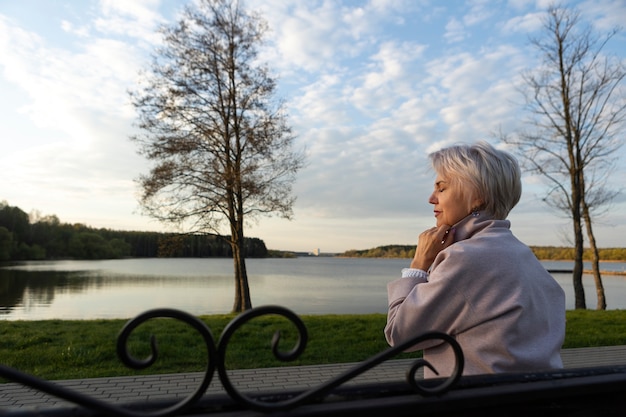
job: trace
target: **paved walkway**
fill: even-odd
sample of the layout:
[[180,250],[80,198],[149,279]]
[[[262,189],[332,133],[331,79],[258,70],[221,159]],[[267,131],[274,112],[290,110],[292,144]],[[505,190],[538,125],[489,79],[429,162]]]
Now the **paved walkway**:
[[[171,374],[54,381],[60,385],[78,392],[104,400],[122,404],[143,401],[169,400],[184,397],[195,390],[201,383],[203,373],[187,373],[185,374]],[[356,364],[323,365],[241,370],[230,371],[231,381],[240,390],[247,392],[277,390],[301,390],[310,387],[315,387],[352,368]],[[55,407],[65,407],[73,405],[67,402],[16,383],[0,384],[0,414],[4,411],[23,411],[35,409],[49,409]],[[626,346],[609,346],[604,347],[569,349],[561,351],[565,368],[575,368],[611,365],[626,365]],[[391,382],[403,380],[412,360],[391,360],[379,365],[356,378],[345,383],[345,386],[381,382]],[[216,372],[206,395],[224,393]]]

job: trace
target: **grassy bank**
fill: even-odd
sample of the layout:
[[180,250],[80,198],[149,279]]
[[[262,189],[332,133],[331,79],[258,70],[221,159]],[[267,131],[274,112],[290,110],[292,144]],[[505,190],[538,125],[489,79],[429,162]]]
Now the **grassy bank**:
[[[152,367],[140,372],[127,369],[118,359],[115,352],[115,341],[126,320],[98,320],[76,321],[49,320],[43,321],[0,321],[0,363],[46,379],[59,379],[199,371],[204,369],[207,355],[201,337],[187,325],[170,319],[156,319],[137,328],[129,341],[130,352],[137,358],[145,358],[149,351],[149,336],[155,334],[159,347],[159,359]],[[308,347],[297,361],[286,363],[277,361],[272,356],[270,346],[273,333],[280,329],[283,335],[282,350],[291,350],[296,336],[296,329],[281,317],[258,318],[248,323],[235,334],[228,346],[227,365],[232,369],[361,361],[387,348],[382,332],[386,318],[383,314],[365,315],[317,315],[303,316],[309,335]],[[626,344],[626,311],[611,310],[607,311],[568,311],[565,348]],[[211,329],[216,340],[223,328],[233,319],[233,315],[212,315],[200,317]],[[398,357],[415,357],[417,354],[404,354]]]

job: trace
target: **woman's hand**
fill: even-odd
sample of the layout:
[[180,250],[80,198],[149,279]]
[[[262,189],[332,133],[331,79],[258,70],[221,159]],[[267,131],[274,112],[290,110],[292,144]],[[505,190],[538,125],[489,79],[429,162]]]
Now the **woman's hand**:
[[422,232],[419,236],[414,258],[411,263],[410,267],[427,271],[433,263],[435,258],[439,252],[454,243],[454,229],[447,225],[444,225],[432,228]]

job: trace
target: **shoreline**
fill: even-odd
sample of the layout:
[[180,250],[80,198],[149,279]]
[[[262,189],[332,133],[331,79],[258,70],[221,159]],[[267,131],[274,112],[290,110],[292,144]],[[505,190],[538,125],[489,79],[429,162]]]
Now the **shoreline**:
[[[613,271],[601,270],[600,273],[600,275],[609,275],[626,276],[626,271]],[[583,270],[583,274],[593,274],[593,271],[591,270]]]
[[[600,275],[609,275],[626,276],[626,271],[616,271],[604,270],[600,270]],[[573,273],[573,269],[555,269],[551,268],[546,270],[551,274],[554,273],[562,273],[566,274],[569,273]],[[593,275],[593,271],[588,269],[584,269],[582,274]]]

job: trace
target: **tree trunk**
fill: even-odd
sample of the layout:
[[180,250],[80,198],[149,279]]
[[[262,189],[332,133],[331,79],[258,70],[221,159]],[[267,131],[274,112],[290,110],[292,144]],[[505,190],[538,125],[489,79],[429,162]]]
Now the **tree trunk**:
[[598,250],[592,228],[591,218],[587,204],[583,200],[583,214],[588,238],[592,255],[592,271],[596,288],[597,302],[596,310],[606,310],[606,299],[599,266],[599,250]]
[[575,299],[575,309],[586,309],[586,303],[584,289],[582,281],[583,269],[583,261],[584,243],[582,227],[581,209],[582,197],[580,191],[579,183],[576,176],[572,174],[572,204],[571,208],[575,242],[575,247],[573,277],[573,284]]
[[231,241],[235,274],[235,298],[232,312],[237,313],[251,309],[252,307],[246,267],[245,261],[244,240],[242,231],[233,230]]
[[575,247],[575,253],[573,275],[573,283],[575,298],[575,309],[586,309],[586,304],[583,283],[582,285],[584,240],[582,230],[581,207],[584,194],[584,180],[581,164],[581,153],[579,145],[573,133],[577,132],[575,126],[572,121],[569,78],[567,75],[563,44],[561,42],[561,37],[557,36],[558,65],[560,77],[560,92],[563,109],[563,119],[565,135],[564,138],[566,142],[568,151],[570,183],[571,187],[571,200],[570,207],[574,231]]
[[[575,309],[586,309],[586,305],[584,289],[582,282],[583,268],[583,248],[582,239],[579,239],[577,235],[576,239],[575,250],[575,255],[573,273],[573,283],[575,299]],[[580,228],[580,224],[578,224],[578,228]]]
[[570,161],[572,161],[572,171],[576,171],[570,173],[571,187],[571,204],[570,208],[574,231],[575,247],[573,275],[573,284],[575,299],[575,309],[586,309],[586,303],[584,289],[582,281],[583,269],[583,262],[584,242],[582,224],[581,208],[583,200],[583,195],[581,185],[585,183],[581,179],[581,172],[574,167],[580,167],[580,153],[569,135],[571,147],[569,147],[570,157]]

